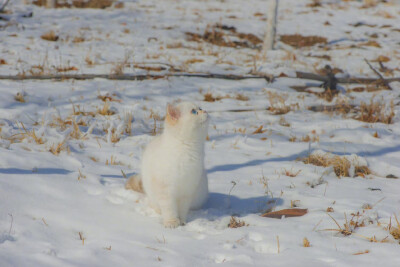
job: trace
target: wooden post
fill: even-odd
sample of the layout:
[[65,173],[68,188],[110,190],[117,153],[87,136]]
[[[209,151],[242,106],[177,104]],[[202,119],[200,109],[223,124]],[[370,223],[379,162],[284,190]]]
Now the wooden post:
[[46,8],[55,8],[56,6],[56,0],[46,0]]
[[274,45],[276,29],[277,16],[278,8],[278,0],[269,0],[269,3],[267,13],[267,23],[266,32],[263,45],[263,52],[264,56],[266,55],[267,51],[272,50],[274,49]]

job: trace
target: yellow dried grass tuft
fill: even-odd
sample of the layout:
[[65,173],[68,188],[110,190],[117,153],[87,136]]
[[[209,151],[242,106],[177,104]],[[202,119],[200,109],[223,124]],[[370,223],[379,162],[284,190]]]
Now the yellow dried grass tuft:
[[114,115],[115,113],[114,111],[110,109],[110,106],[109,101],[105,101],[103,106],[102,108],[98,108],[97,113],[101,115],[106,116]]
[[383,100],[381,101],[374,101],[374,97],[372,97],[369,103],[361,102],[359,114],[354,117],[354,119],[370,123],[375,123],[379,122],[382,123],[389,124],[393,123],[393,119],[395,115],[394,110],[394,104],[393,100],[391,100],[388,108],[386,104]]
[[59,38],[59,36],[52,30],[48,32],[47,32],[42,35],[41,34],[41,39],[48,41],[50,41],[54,42],[58,40]]
[[25,103],[26,101],[23,93],[19,92],[17,92],[17,93],[14,97],[15,100],[22,103]]
[[233,216],[232,215],[229,223],[228,226],[230,228],[239,228],[244,226],[248,226],[248,224],[247,224],[243,221],[242,221],[237,218]]
[[394,239],[398,240],[400,244],[400,224],[398,220],[396,214],[395,216],[394,214],[397,225],[396,227],[392,227],[390,224],[389,229],[389,231],[391,235],[392,235]]
[[304,237],[303,242],[303,247],[310,247],[311,245],[309,241],[306,237]]
[[[323,167],[328,167],[332,166],[337,177],[349,177],[350,175],[349,170],[351,166],[351,162],[346,158],[342,156],[336,156],[338,155],[333,156],[327,153],[328,154],[311,154],[307,157],[299,159],[306,164],[310,164]],[[367,166],[363,166],[355,165],[355,175],[365,177],[365,175],[371,174],[371,170]]]
[[58,156],[61,152],[62,151],[66,149],[65,142],[65,140],[61,142],[56,145],[54,144],[50,147],[49,152],[50,152],[55,155]]

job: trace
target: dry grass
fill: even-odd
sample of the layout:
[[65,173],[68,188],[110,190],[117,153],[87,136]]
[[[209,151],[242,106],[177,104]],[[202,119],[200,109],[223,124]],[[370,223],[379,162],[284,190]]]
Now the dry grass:
[[212,93],[208,92],[203,95],[203,101],[209,102],[213,102],[222,100],[223,99],[235,99],[239,101],[248,101],[249,99],[248,97],[243,94],[239,93],[235,93],[237,94],[233,96],[228,94],[224,96],[214,96]]
[[86,176],[82,174],[81,170],[79,169],[78,168],[79,175],[78,176],[78,180],[82,179],[86,179]]
[[388,107],[383,100],[379,101],[374,101],[374,97],[372,97],[369,103],[361,102],[359,113],[358,115],[354,116],[354,119],[370,123],[375,123],[379,122],[382,123],[389,124],[393,123],[393,119],[395,115],[394,110],[394,103],[392,99]]
[[124,118],[125,130],[124,130],[127,135],[131,135],[132,133],[132,129],[133,113],[131,112],[126,112]]
[[24,95],[24,93],[18,92],[17,93],[14,97],[15,100],[19,102],[24,103],[26,102]]
[[[34,140],[36,144],[44,144],[44,139],[42,137],[38,137],[34,129],[30,130],[28,130],[26,129],[24,124],[21,121],[21,126],[24,132],[22,133],[16,134],[22,136],[22,140],[25,137],[29,137],[33,139]],[[18,124],[17,125],[18,127]]]
[[49,152],[50,152],[55,155],[58,156],[61,152],[62,151],[66,149],[65,142],[65,140],[61,142],[56,145],[57,144],[54,144],[50,147]]
[[73,38],[72,42],[75,43],[81,43],[85,41],[86,40],[84,36],[77,36]]
[[240,93],[237,93],[235,97],[236,100],[243,101],[248,101],[249,99],[248,97]]
[[309,241],[306,237],[304,237],[303,242],[303,247],[311,247],[311,245]]
[[289,177],[293,177],[291,178],[298,176],[296,175],[300,174],[301,170],[296,171],[298,172],[291,170],[293,169],[288,170],[285,168],[284,168],[281,173],[281,174]]
[[207,93],[203,95],[205,96],[204,97],[203,101],[209,102],[213,102],[218,101],[224,98],[222,97],[218,97],[220,96],[215,97],[211,94],[213,93]]
[[78,124],[73,120],[72,121],[72,125],[73,129],[70,134],[69,136],[75,139],[79,139],[78,140],[82,139],[85,135],[81,132]]
[[331,215],[327,213],[327,214],[334,222],[337,226],[339,228],[329,229],[325,229],[322,231],[335,231],[345,236],[347,236],[352,235],[357,227],[360,227],[360,225],[354,223],[350,223],[353,222],[354,216],[352,218],[349,223],[348,219],[347,221],[347,217],[345,213],[345,222],[342,229],[342,227],[339,224]]
[[[343,156],[331,155],[327,153],[325,154],[311,154],[307,157],[300,160],[306,164],[310,164],[323,167],[328,167],[332,166],[337,177],[349,177],[350,175],[349,170],[351,166],[351,162]],[[364,177],[369,174],[372,174],[368,166],[355,166],[355,176],[360,176]]]
[[116,102],[120,103],[123,101],[114,97],[118,96],[115,93],[111,95],[108,93],[104,95],[98,95],[98,97],[96,97],[104,102],[108,101],[112,102]]
[[118,161],[117,160],[115,156],[111,155],[110,160],[106,159],[106,160],[105,164],[108,165],[125,165],[122,162]]
[[125,64],[126,63],[120,62],[119,62],[114,65],[114,66],[111,70],[111,74],[116,75],[122,75],[124,74]]
[[[116,143],[120,141],[121,137],[121,133],[120,133],[114,128],[112,128],[111,131],[111,137],[110,139],[112,143]],[[108,134],[108,130],[104,131]]]
[[360,255],[367,254],[371,251],[367,250],[365,250],[363,251],[354,253],[351,255]]
[[349,168],[351,167],[351,163],[346,158],[338,156],[334,156],[333,158],[329,158],[319,155],[311,155],[307,158],[303,161],[303,162],[307,164],[311,164],[324,167],[333,166],[334,171],[337,177],[349,177]]
[[105,101],[103,107],[97,109],[97,113],[101,115],[106,116],[114,115],[115,113],[116,112],[110,109],[110,105],[108,101]]
[[228,226],[230,228],[237,228],[245,226],[248,226],[248,224],[247,224],[243,221],[242,221],[237,218],[233,216],[232,215],[229,223]]
[[[253,34],[249,33],[245,33],[237,32],[236,28],[232,26],[223,25],[219,24],[213,25],[207,25],[207,26],[203,34],[194,33],[190,32],[186,32],[189,41],[198,42],[206,42],[214,45],[226,47],[239,48],[254,48],[258,49],[262,43],[261,39]],[[230,40],[232,39],[237,39],[234,41]]]
[[310,135],[303,136],[301,139],[302,142],[319,142],[319,136],[314,134],[313,135],[312,134],[310,138]]
[[59,38],[59,36],[52,30],[48,32],[47,32],[42,35],[41,34],[41,39],[48,41],[52,41],[54,42],[58,40]]
[[85,60],[86,64],[90,66],[93,66],[95,63],[93,59],[88,55],[86,55]]
[[133,55],[131,51],[126,50],[124,53],[124,57],[122,61],[118,62],[115,63],[113,68],[111,70],[111,74],[116,75],[123,75],[124,73],[125,67],[130,66],[131,66],[130,62],[132,61]]
[[392,235],[394,239],[398,240],[400,244],[400,224],[396,215],[395,216],[394,214],[397,225],[396,227],[392,227],[390,222],[389,229],[389,231],[391,235]]
[[269,91],[267,92],[268,96],[268,99],[270,103],[270,107],[267,109],[275,115],[282,115],[287,113],[291,111],[292,110],[299,109],[299,107],[298,103],[294,104],[286,104],[287,94],[279,94],[275,92],[271,92]]
[[93,112],[86,112],[82,109],[81,111],[81,108],[79,104],[76,104],[76,105],[72,103],[72,115],[79,116],[79,115],[86,116],[90,116],[95,117],[96,114]]
[[291,125],[289,122],[288,123],[284,116],[281,116],[279,121],[278,124],[284,127],[290,127]]
[[316,44],[326,44],[328,40],[324,37],[316,36],[303,36],[299,34],[295,34],[293,35],[281,35],[280,40],[282,42],[291,46],[298,48],[312,46]]
[[79,236],[79,238],[82,242],[82,245],[84,245],[84,242],[86,238],[84,237],[82,232],[78,232]]
[[[103,9],[111,6],[115,1],[116,0],[56,0],[55,3],[55,8],[88,8]],[[46,4],[47,0],[35,0],[32,2],[34,5],[41,6],[46,6]]]
[[[331,215],[327,213],[327,214],[334,222],[337,226],[339,228],[329,229],[324,229],[321,231],[334,231],[344,236],[348,236],[352,235],[360,237],[367,240],[367,241],[377,243],[384,243],[389,242],[388,236],[380,240],[377,239],[376,236],[369,237],[365,236],[355,233],[356,229],[360,227],[364,227],[368,224],[372,224],[373,222],[368,219],[362,219],[360,222],[359,219],[363,215],[358,212],[356,213],[352,213],[351,216],[352,216],[350,220],[347,219],[347,216],[345,212],[344,216],[345,214],[345,222],[342,228],[339,224]],[[362,253],[357,253],[353,255],[355,255],[364,254]],[[368,253],[369,252],[364,252],[364,253]]]
[[183,63],[186,64],[191,64],[204,62],[204,60],[199,58],[192,58],[187,60]]
[[355,176],[359,176],[364,177],[367,175],[368,175],[372,173],[370,169],[366,166],[355,166]]
[[57,72],[63,72],[76,71],[80,70],[76,67],[74,66],[70,66],[69,65],[65,66],[60,66],[55,68]]
[[268,130],[263,129],[263,126],[262,125],[258,127],[252,134],[261,134],[267,131]]

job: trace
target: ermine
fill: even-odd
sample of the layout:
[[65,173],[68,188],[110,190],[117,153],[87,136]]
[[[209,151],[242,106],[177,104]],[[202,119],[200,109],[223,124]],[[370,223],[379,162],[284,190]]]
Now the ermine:
[[143,154],[141,164],[141,174],[130,177],[126,184],[126,188],[145,193],[148,198],[150,206],[162,215],[164,227],[174,228],[186,223],[187,215],[190,209],[198,209],[204,204],[208,196],[208,182],[206,172],[204,166],[204,159],[205,155],[204,144],[207,136],[209,117],[207,113],[195,104],[187,102],[183,102],[175,105],[168,104],[166,114],[163,133],[150,142],[147,146]]

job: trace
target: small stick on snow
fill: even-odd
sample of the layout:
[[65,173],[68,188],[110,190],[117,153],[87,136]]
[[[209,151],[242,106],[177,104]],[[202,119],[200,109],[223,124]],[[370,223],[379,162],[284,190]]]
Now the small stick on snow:
[[11,0],[6,0],[2,6],[0,8],[0,13],[2,13],[5,8],[10,1]]
[[277,236],[277,241],[278,251],[278,255],[280,253],[280,249],[279,236]]
[[11,234],[13,223],[13,215],[12,214],[8,214],[11,218],[11,222],[9,232],[9,236]]
[[313,231],[317,230],[316,229],[322,221],[323,219],[322,217],[321,220],[316,224],[312,230]]
[[387,197],[384,197],[382,198],[372,205],[372,209],[373,208],[379,203],[385,199]]
[[48,225],[45,220],[43,216],[42,220],[45,225],[48,226]]
[[380,79],[379,79],[389,90],[393,90],[386,79],[374,68],[372,66],[368,60],[364,58],[365,61],[368,65],[371,70],[378,75]]

